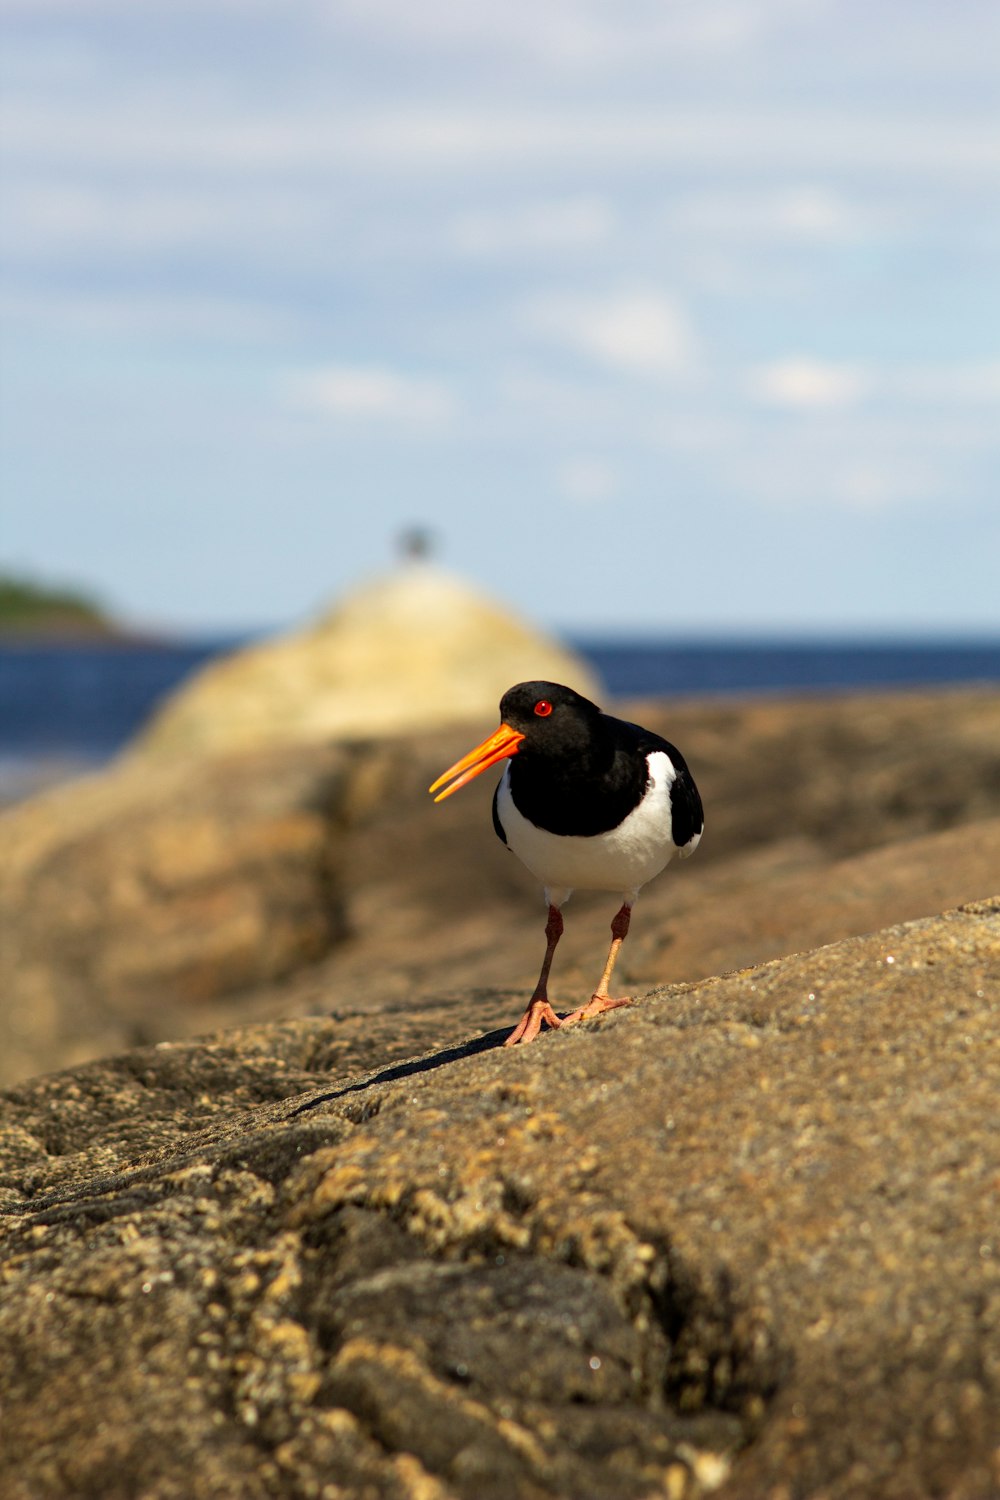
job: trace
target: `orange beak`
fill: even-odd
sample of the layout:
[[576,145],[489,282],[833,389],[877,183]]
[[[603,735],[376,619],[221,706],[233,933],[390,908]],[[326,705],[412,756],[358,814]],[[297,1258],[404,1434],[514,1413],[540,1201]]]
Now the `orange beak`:
[[494,764],[515,754],[525,735],[503,723],[492,735],[449,768],[428,789],[433,794],[448,781],[452,783],[434,797],[435,802],[440,802]]

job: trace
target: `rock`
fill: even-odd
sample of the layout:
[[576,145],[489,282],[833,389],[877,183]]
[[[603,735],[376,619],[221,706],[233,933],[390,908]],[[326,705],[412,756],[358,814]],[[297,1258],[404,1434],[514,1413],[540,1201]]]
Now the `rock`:
[[168,700],[136,742],[135,753],[145,756],[224,750],[292,741],[398,734],[483,719],[495,724],[499,698],[512,683],[534,677],[565,681],[592,697],[601,693],[594,675],[579,657],[436,567],[420,561],[359,590],[311,627],[250,647],[210,664]]
[[1000,1489],[1000,1259],[995,1198],[1000,1169],[1000,898],[697,984],[659,988],[634,1006],[509,1053],[488,1028],[517,1004],[510,992],[388,1016],[316,1018],[143,1050],[7,1090],[0,1129],[0,1344],[0,1476],[11,1497],[412,1496],[717,1497],[721,1500],[985,1499]]
[[[669,980],[694,980],[958,905],[990,893],[1000,866],[1000,780],[995,745],[1000,743],[1000,697],[978,692],[846,697],[840,700],[626,705],[623,711],[655,725],[685,749],[705,795],[708,828],[695,859],[675,864],[643,890],[617,970],[624,993]],[[537,884],[494,836],[490,819],[491,783],[486,775],[440,806],[432,805],[425,787],[471,740],[465,730],[410,743],[386,797],[375,804],[371,819],[347,832],[345,858],[351,877],[352,936],[312,970],[248,998],[256,1018],[413,1005],[509,983],[530,994],[543,951],[544,907]],[[605,958],[613,909],[604,896],[576,893],[565,909],[566,929],[557,954],[551,987],[557,1006],[568,1010],[590,994]],[[226,1023],[218,1012],[207,1018],[213,1026]]]
[[[544,914],[538,887],[491,831],[489,776],[438,807],[426,795],[430,780],[497,722],[495,706],[471,726],[362,744],[304,744],[186,759],[128,759],[111,771],[0,814],[0,1082],[80,1061],[141,1042],[189,1036],[241,1021],[427,1004],[504,984],[530,993],[541,957]],[[634,704],[622,710],[659,728],[686,751],[704,793],[709,825],[695,859],[670,869],[643,891],[618,970],[625,991],[737,968],[979,898],[992,889],[1000,862],[1000,696],[967,691],[743,703]],[[566,1009],[591,992],[605,954],[611,912],[604,897],[574,895],[553,976],[553,996]]]
[[212,999],[285,977],[325,955],[347,933],[340,836],[367,796],[363,783],[382,773],[378,752],[342,747],[302,747],[233,757],[120,768],[53,791],[0,814],[0,983],[6,1000],[0,1014],[0,1054],[7,1079],[42,1069],[55,1058],[64,1064],[199,1026],[185,1016]]
[[720,853],[794,837],[810,840],[829,853],[843,855],[1000,814],[1000,694],[993,687],[898,693],[865,693],[669,707],[655,702],[633,703],[632,712],[688,750],[712,799],[711,845]]

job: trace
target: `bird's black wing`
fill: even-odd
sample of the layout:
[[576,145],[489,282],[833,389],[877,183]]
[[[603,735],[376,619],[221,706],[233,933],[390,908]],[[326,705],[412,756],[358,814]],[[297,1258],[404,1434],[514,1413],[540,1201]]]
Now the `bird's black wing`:
[[680,849],[684,849],[691,839],[702,832],[704,827],[703,804],[697,787],[683,755],[673,744],[651,730],[629,723],[628,727],[635,732],[637,748],[646,755],[654,751],[662,751],[668,756],[675,770],[675,777],[670,789],[671,809],[671,834],[674,844]]
[[670,790],[671,802],[672,839],[681,851],[696,835],[700,835],[704,827],[703,805],[699,792],[691,774],[683,760],[678,765],[678,752],[671,746],[669,753],[677,773]]

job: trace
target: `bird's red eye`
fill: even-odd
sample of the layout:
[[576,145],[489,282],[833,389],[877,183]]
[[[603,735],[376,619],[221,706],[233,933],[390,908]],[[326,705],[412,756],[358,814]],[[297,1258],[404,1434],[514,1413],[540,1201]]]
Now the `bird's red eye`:
[[553,704],[547,700],[543,699],[537,702],[534,707],[534,714],[540,717],[547,717],[553,712]]

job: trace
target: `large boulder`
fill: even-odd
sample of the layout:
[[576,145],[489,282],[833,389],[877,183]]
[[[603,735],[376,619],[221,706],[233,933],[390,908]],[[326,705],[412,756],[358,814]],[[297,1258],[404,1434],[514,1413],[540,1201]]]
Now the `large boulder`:
[[197,1014],[207,1003],[266,982],[278,982],[325,955],[347,933],[342,834],[353,818],[361,816],[384,761],[358,747],[309,746],[122,767],[64,786],[0,813],[0,1076],[7,1079],[92,1057],[141,1041],[203,1029]]
[[1000,900],[992,900],[712,980],[656,990],[634,1006],[510,1052],[498,1045],[517,998],[509,991],[382,1016],[302,1020],[193,1043],[157,1046],[7,1090],[0,1117],[0,1490],[12,1500],[212,1500],[354,1495],[380,1500],[650,1500],[788,1500],[988,1500],[1000,1491],[1000,1252],[995,1201],[1000,1171]]
[[593,673],[577,655],[435,566],[414,561],[391,575],[358,590],[310,627],[251,646],[210,664],[167,701],[135,743],[135,751],[143,756],[232,749],[281,742],[393,734],[425,730],[447,724],[495,719],[500,697],[512,683],[537,677],[563,681],[592,697],[601,692]]

